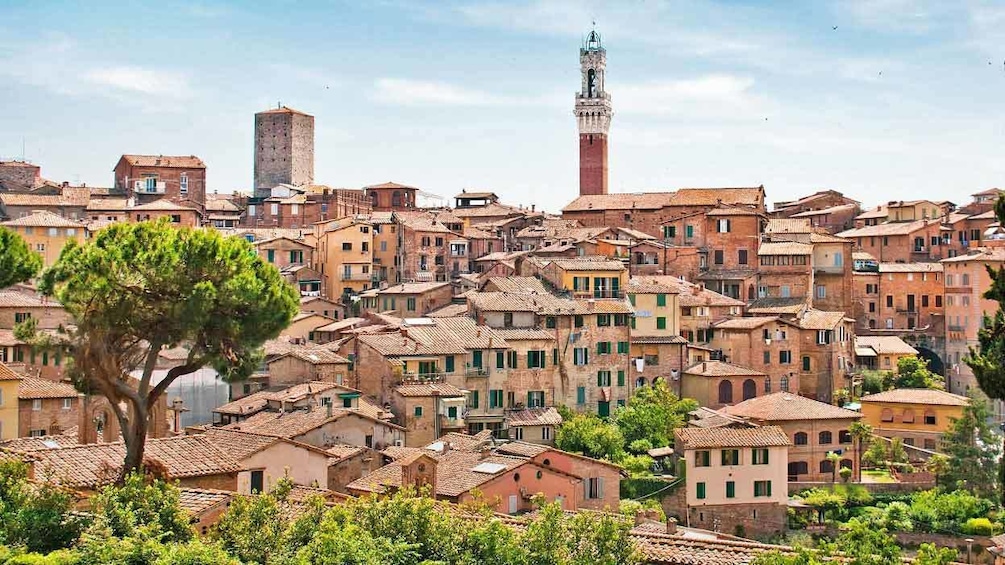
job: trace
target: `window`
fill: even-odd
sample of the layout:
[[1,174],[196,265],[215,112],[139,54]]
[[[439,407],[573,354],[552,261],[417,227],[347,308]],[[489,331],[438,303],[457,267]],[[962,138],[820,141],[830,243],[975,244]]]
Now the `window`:
[[894,416],[892,409],[884,408],[881,413],[881,422],[893,422]]
[[545,395],[544,391],[528,391],[528,400],[527,405],[529,408],[540,407],[544,407],[545,403]]
[[726,233],[730,232],[730,219],[719,219],[717,222],[717,231],[720,233]]
[[832,432],[828,431],[821,431],[818,435],[818,443],[821,445],[828,445],[832,443]]
[[739,449],[722,449],[721,452],[721,464],[724,466],[732,466],[739,465],[740,458],[739,457]]
[[182,173],[179,180],[180,192],[182,194],[187,194],[188,190],[188,178],[186,173]]
[[752,451],[752,465],[767,465],[769,462],[769,450],[766,448],[753,448]]
[[70,410],[72,407],[72,398],[66,398],[62,399],[62,410]]
[[839,443],[844,444],[848,444],[852,443],[852,438],[851,434],[849,430],[839,430]]
[[33,399],[32,402],[32,411],[40,411],[42,408],[42,400],[40,399]]
[[546,318],[546,328],[551,329],[555,329],[557,326],[557,318],[553,316],[550,316]]
[[[473,350],[472,353],[472,365],[474,368],[481,369],[483,366],[483,350]],[[539,352],[542,356],[541,362],[543,367],[543,352]]]
[[272,203],[270,206],[270,214],[273,216],[277,216],[279,213],[279,205],[276,203]]
[[892,308],[893,306],[893,296],[891,295],[887,295],[886,298],[886,307],[888,308]]
[[674,238],[676,235],[676,226],[663,226],[663,233],[664,239]]
[[688,240],[692,239],[694,235],[694,226],[692,225],[686,225],[685,228],[685,239]]
[[735,481],[726,481],[726,498],[735,498]]
[[15,320],[15,323],[21,323],[31,318],[31,314],[28,312],[20,313],[16,311],[14,316]]
[[752,398],[756,397],[756,385],[755,381],[751,379],[748,379],[743,382],[742,387],[742,394],[743,400],[748,400]]
[[499,389],[495,389],[493,390],[489,390],[489,408],[503,408],[503,390]]
[[666,298],[667,298],[666,294],[658,294],[657,297],[657,306],[660,307],[665,307],[667,304]]
[[552,432],[552,428],[547,426],[543,427],[542,428],[542,440],[547,440],[545,441],[551,440]]
[[611,316],[608,314],[598,314],[597,317],[597,326],[611,326]]
[[619,341],[617,344],[617,354],[629,354],[629,342],[625,341]]
[[585,387],[579,386],[577,389],[577,405],[581,405],[585,404],[586,400],[586,396]]
[[808,445],[808,435],[804,432],[797,432],[794,436],[794,445]]
[[937,421],[936,415],[932,410],[927,410],[924,416],[924,423],[927,425],[936,425]]
[[588,362],[588,348],[583,347],[581,348],[574,348],[573,353],[573,359],[574,365],[579,366],[586,365]]
[[763,362],[766,366],[767,365],[771,364],[771,352],[769,351],[764,351],[763,354]]
[[779,352],[779,363],[784,364],[791,364],[791,351],[784,350]]
[[584,319],[582,315],[576,315],[574,318],[574,325],[576,328],[580,328],[584,326]]
[[807,372],[811,371],[811,358],[808,356],[803,356],[802,359],[802,371]]
[[764,378],[764,390],[765,394],[770,394],[772,391],[772,386],[771,377],[769,376]]
[[744,249],[740,249],[742,250],[738,250],[738,263],[742,265],[748,264],[748,250]]
[[542,350],[535,350],[531,351],[528,351],[528,368],[545,368],[545,352]]
[[909,409],[905,409],[902,415],[902,423],[914,423],[915,419],[913,410]]
[[601,355],[606,354],[611,354],[611,342],[607,341],[601,341],[597,343],[597,353]]
[[771,481],[763,480],[761,481],[754,481],[754,497],[771,497]]
[[250,483],[250,488],[252,493],[264,493],[264,470],[255,470],[251,472]]
[[508,351],[507,354],[507,366],[510,368],[517,368],[518,364],[518,355],[516,351]]
[[822,285],[817,285],[816,288],[816,296],[818,299],[822,299],[826,298],[826,286]]
[[625,386],[625,371],[623,370],[619,370],[617,374],[617,386],[621,387]]
[[936,295],[935,298],[935,307],[939,308],[942,307],[942,295]]
[[719,382],[719,389],[718,400],[719,404],[729,404],[733,402],[732,383],[726,379]]
[[503,369],[505,366],[505,352],[501,351],[496,351],[496,369]]
[[657,329],[662,330],[668,329],[667,328],[667,318],[665,317],[657,317],[656,323],[657,327]]
[[724,254],[723,250],[714,250],[714,264],[719,265],[724,265]]
[[445,358],[445,373],[453,373],[455,369],[455,357],[452,355],[446,355]]
[[697,482],[696,485],[696,498],[700,500],[706,498],[706,482]]
[[422,406],[416,406],[414,409],[414,417],[418,418],[423,416],[423,410]]
[[597,371],[597,387],[607,387],[611,386],[611,371]]

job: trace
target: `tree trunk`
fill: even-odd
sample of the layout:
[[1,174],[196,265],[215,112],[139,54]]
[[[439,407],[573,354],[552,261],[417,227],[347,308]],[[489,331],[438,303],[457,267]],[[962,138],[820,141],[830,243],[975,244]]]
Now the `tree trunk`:
[[120,485],[130,473],[141,471],[147,436],[147,430],[149,426],[148,414],[145,406],[139,406],[133,405],[132,415],[126,426],[121,427],[126,447],[126,456],[118,480]]
[[1005,507],[1005,434],[1003,434],[1002,454],[999,460],[999,481],[1000,503]]

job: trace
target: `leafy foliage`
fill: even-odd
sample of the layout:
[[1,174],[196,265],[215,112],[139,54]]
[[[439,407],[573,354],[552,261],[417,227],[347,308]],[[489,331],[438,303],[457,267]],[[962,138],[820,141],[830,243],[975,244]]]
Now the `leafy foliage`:
[[14,232],[0,226],[0,288],[5,288],[17,283],[26,281],[34,277],[42,267],[42,260],[40,255],[31,251],[24,239]]
[[944,388],[942,377],[930,371],[928,367],[928,361],[916,356],[906,356],[899,359],[897,365],[898,366],[894,381],[894,388],[915,388],[938,389]]
[[121,486],[108,486],[91,498],[92,511],[95,515],[97,523],[108,528],[111,535],[121,538],[139,535],[141,529],[145,535],[154,535],[164,542],[188,541],[194,533],[187,517],[179,506],[179,490],[175,485],[159,480],[151,480],[140,474],[134,473],[127,476]]
[[79,537],[85,525],[80,518],[70,514],[75,499],[71,492],[46,482],[28,483],[28,466],[18,461],[0,461],[0,538],[0,545],[20,547],[29,552],[48,552],[70,545]]
[[[105,395],[118,420],[128,449],[121,477],[140,467],[151,408],[172,382],[205,366],[213,366],[225,380],[239,380],[250,374],[260,361],[260,345],[286,328],[299,306],[297,294],[273,266],[259,259],[245,239],[223,236],[218,231],[175,227],[165,221],[112,224],[82,246],[71,241],[63,250],[57,263],[43,273],[39,290],[59,300],[74,322],[56,341],[74,360],[66,369],[79,390]],[[155,386],[151,381],[160,351],[182,345],[190,351],[184,362],[170,369]],[[22,335],[37,343],[46,339],[41,336]],[[133,371],[141,373],[136,384],[130,381]],[[21,334],[30,334],[34,327],[25,327]]]
[[635,453],[645,453],[637,448],[646,445],[641,443],[635,450],[630,448],[638,441],[643,440],[648,441],[649,448],[669,446],[673,439],[673,430],[682,426],[687,413],[698,408],[697,402],[690,399],[679,400],[664,380],[660,380],[655,385],[639,387],[624,407],[617,409],[612,420],[617,425],[630,449]]
[[602,420],[598,416],[583,414],[577,414],[570,419],[564,421],[557,431],[556,436],[556,448],[575,453],[580,453],[591,457],[618,462],[624,454],[624,437],[618,427],[614,423]]
[[948,457],[945,473],[941,477],[941,482],[952,488],[961,488],[969,490],[981,496],[992,496],[999,488],[997,472],[1000,449],[999,438],[989,427],[990,414],[987,402],[981,398],[971,397],[969,405],[964,408],[961,418],[951,420],[951,425],[942,438],[942,450]]

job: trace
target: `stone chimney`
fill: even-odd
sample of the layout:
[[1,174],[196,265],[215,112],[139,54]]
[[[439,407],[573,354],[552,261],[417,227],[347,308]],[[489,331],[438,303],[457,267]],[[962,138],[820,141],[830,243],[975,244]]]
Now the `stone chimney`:
[[667,534],[673,535],[677,533],[677,520],[673,517],[668,517],[666,522],[667,528]]

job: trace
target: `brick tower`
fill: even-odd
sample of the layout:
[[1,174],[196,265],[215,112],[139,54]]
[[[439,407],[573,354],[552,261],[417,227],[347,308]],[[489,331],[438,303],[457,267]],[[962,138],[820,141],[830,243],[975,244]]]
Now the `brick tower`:
[[602,46],[600,35],[595,30],[590,32],[580,52],[581,71],[582,77],[581,91],[576,95],[575,112],[578,122],[580,153],[580,195],[608,194],[608,133],[613,113],[610,94],[605,91],[606,50]]
[[257,113],[255,120],[254,193],[256,197],[268,197],[272,188],[279,184],[288,184],[296,186],[313,184],[314,164],[314,116],[283,106],[274,109]]

